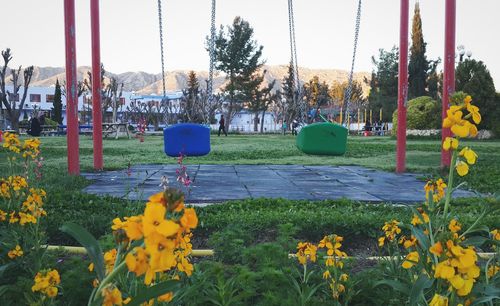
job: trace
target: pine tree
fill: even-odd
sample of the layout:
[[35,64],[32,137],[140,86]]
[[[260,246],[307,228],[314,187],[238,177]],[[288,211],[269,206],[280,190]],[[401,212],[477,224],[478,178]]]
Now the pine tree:
[[409,98],[413,98],[427,95],[427,82],[429,67],[429,62],[426,57],[426,44],[423,38],[421,17],[420,13],[419,2],[417,1],[415,5],[412,28],[412,45],[410,51],[410,57],[408,69],[409,71],[409,75],[408,79],[409,85],[408,92]]
[[247,101],[251,98],[249,95],[255,87],[260,85],[258,70],[263,66],[264,62],[260,60],[262,53],[263,46],[258,46],[253,37],[254,30],[249,23],[240,17],[236,17],[233,22],[232,26],[227,26],[227,34],[222,27],[215,41],[215,55],[216,69],[225,72],[228,83],[223,89],[228,101],[228,112],[226,118],[226,128],[228,129],[233,116],[238,110],[242,108],[243,102]]
[[53,106],[52,111],[53,109],[53,120],[60,124],[62,124],[63,119],[62,116],[62,93],[60,84],[57,78],[56,82],[54,94],[54,99]]

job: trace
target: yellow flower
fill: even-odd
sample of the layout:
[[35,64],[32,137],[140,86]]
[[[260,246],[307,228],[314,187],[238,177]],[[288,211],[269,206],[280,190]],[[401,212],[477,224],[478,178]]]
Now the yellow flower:
[[198,219],[195,211],[194,208],[186,208],[183,215],[180,219],[180,224],[181,222],[182,227],[186,228],[187,230],[196,228],[198,223]]
[[342,274],[341,274],[339,279],[342,281],[347,281],[348,279],[348,275],[344,273]]
[[116,261],[117,251],[116,249],[111,249],[111,250],[104,253],[104,261],[106,269],[106,274],[111,273],[109,272],[113,271],[115,262]]
[[307,262],[308,257],[311,262],[315,262],[316,260],[316,255],[317,247],[314,245],[308,242],[305,243],[299,242],[297,248],[297,253],[296,253],[298,260],[300,264],[305,265]]
[[162,204],[153,202],[147,203],[142,222],[143,226],[144,235],[146,238],[151,235],[155,232],[164,236],[171,236],[178,232],[179,226],[178,224],[170,220],[165,219],[166,208]]
[[12,259],[23,256],[24,253],[19,245],[16,245],[16,247],[8,252],[8,257]]
[[122,299],[122,295],[119,289],[111,285],[105,287],[101,292],[103,298],[103,302],[102,304],[103,306],[107,306],[122,305],[123,301]]
[[[418,224],[422,224],[422,220],[421,219],[418,215],[414,215],[412,220],[411,222],[415,227]],[[422,218],[423,219],[425,223],[429,223],[430,220],[428,215],[424,212],[422,210],[421,214]]]
[[458,174],[461,176],[463,176],[467,175],[468,171],[469,171],[469,167],[468,167],[467,163],[466,163],[462,161],[458,161],[456,165],[456,169]]
[[389,241],[393,241],[395,238],[395,236],[401,233],[401,229],[398,227],[399,221],[395,220],[393,220],[389,222],[385,222],[384,226],[382,228],[383,231],[385,231],[385,235],[388,239]]
[[433,245],[429,248],[429,251],[433,254],[437,256],[440,256],[443,252],[443,248],[441,242],[438,241],[438,242]]
[[491,231],[492,237],[492,239],[496,240],[500,240],[500,231],[498,229],[494,229],[496,230]]
[[47,297],[52,298],[57,295],[58,291],[57,285],[60,284],[60,278],[59,274],[57,270],[53,269],[54,270],[45,270],[37,273],[34,280],[35,284],[31,288],[33,292],[39,291],[43,294],[49,296]]
[[386,237],[382,237],[378,238],[378,243],[379,247],[380,247],[384,246],[385,238]]
[[149,268],[149,257],[145,249],[141,247],[135,247],[132,252],[129,252],[126,256],[125,261],[128,268],[130,272],[134,272],[138,276],[145,274]]
[[479,124],[481,121],[481,116],[479,112],[479,108],[478,107],[473,105],[469,103],[469,104],[466,105],[467,110],[468,110],[471,115],[474,122],[474,123]]
[[472,99],[473,98],[469,95],[467,95],[464,99],[464,101],[465,105],[469,105],[471,103]]
[[174,297],[174,293],[173,292],[169,292],[167,293],[162,295],[158,297],[158,301],[163,302],[167,302],[167,303],[171,301],[172,301],[173,297]]
[[329,270],[326,270],[323,274],[323,279],[327,279],[331,278],[331,274],[330,274]]
[[448,227],[449,229],[452,233],[457,233],[461,228],[461,224],[459,223],[454,219],[452,219],[452,221],[451,219]]
[[490,265],[487,272],[488,277],[490,278],[497,274],[500,270],[500,266],[496,265]]
[[127,237],[131,240],[138,240],[142,238],[143,236],[143,231],[142,216],[133,216],[131,217],[125,217],[125,221],[123,225],[123,227],[126,233]]
[[0,209],[0,222],[3,221],[7,220],[6,219],[7,213]]
[[459,156],[464,156],[468,164],[472,165],[475,164],[477,158],[477,154],[471,149],[470,150],[467,146],[460,151]]
[[174,252],[175,246],[175,242],[160,235],[156,234],[155,235],[148,237],[146,241],[146,249],[150,256],[150,266],[153,272],[160,272],[171,269],[171,268],[176,266],[176,260]]
[[447,151],[451,149],[450,148],[455,150],[456,149],[458,148],[459,142],[456,138],[450,137],[446,137],[445,141],[443,143],[443,149]]
[[460,296],[464,296],[468,295],[471,291],[474,283],[474,279],[464,279],[464,282],[462,286],[458,289],[457,290],[457,294]]
[[406,260],[402,263],[402,267],[406,269],[408,269],[412,267],[417,263],[419,262],[419,253],[416,251],[412,252],[411,252],[406,256]]
[[440,262],[436,265],[434,277],[437,278],[447,279],[451,279],[455,274],[455,270],[451,265],[449,260],[445,260],[445,261]]
[[432,300],[430,301],[429,306],[448,306],[448,298],[440,295],[439,294],[435,294]]
[[194,269],[193,265],[189,262],[187,258],[183,257],[181,257],[177,265],[177,269],[181,272],[187,273],[186,274],[186,275],[191,276]]
[[403,246],[407,249],[411,247],[416,245],[417,241],[416,237],[415,237],[412,235],[410,239],[405,239],[404,243],[403,241]]

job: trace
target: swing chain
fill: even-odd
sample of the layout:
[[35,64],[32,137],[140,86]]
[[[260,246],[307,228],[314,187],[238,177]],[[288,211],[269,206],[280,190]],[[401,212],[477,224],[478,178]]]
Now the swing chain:
[[163,94],[164,100],[166,96],[165,74],[164,65],[164,52],[163,35],[162,14],[161,1],[163,0],[158,0],[158,8],[159,24],[160,42],[161,56],[162,76]]
[[209,67],[209,71],[207,85],[208,105],[212,105],[213,99],[213,74],[215,58],[215,43],[216,29],[215,25],[216,9],[216,0],[212,0],[211,15],[210,41],[209,42],[209,56],[210,60]]
[[294,85],[293,92],[294,92],[293,96],[293,100],[294,108],[299,104],[299,110],[301,114],[301,121],[305,123],[305,104],[301,101],[298,102],[297,100],[300,99],[301,93],[298,69],[297,54],[295,36],[294,16],[293,7],[293,0],[288,0],[289,25],[290,45],[291,56],[291,60],[290,64],[292,69],[293,79],[293,87]]
[[359,32],[360,26],[361,12],[362,4],[362,0],[359,0],[358,4],[356,20],[355,29],[355,34],[353,52],[351,67],[348,82],[348,86],[345,92],[344,99],[344,110],[345,112],[344,121],[347,125],[348,120],[349,112],[349,106],[352,93],[353,79],[354,67],[358,41]]

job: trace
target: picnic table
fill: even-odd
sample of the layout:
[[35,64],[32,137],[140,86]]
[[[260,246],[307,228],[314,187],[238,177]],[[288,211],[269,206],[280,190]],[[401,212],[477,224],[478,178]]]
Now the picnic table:
[[[104,137],[106,138],[114,133],[115,139],[118,139],[119,135],[123,133],[130,139],[129,127],[129,123],[102,123],[102,132]],[[79,134],[87,134],[92,135],[93,125],[79,125]],[[59,133],[66,134],[67,125],[59,125],[58,127]]]

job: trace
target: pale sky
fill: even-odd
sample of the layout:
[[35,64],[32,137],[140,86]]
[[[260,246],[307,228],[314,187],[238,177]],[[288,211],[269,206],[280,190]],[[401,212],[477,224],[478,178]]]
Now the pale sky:
[[[129,71],[144,71],[156,74],[161,71],[159,44],[157,0],[101,0],[101,58],[107,70],[117,73]],[[14,57],[11,65],[64,66],[63,0],[0,0],[0,11],[2,15],[2,29],[0,33],[0,49],[11,47]],[[298,65],[310,68],[323,68],[350,69],[357,0],[294,0]],[[208,70],[208,55],[204,48],[205,37],[209,34],[210,20],[210,0],[162,0],[164,11],[166,71],[181,69]],[[250,22],[255,31],[255,39],[264,47],[263,56],[269,65],[288,64],[290,55],[289,46],[287,0],[217,0],[216,25],[228,25],[238,15]],[[463,45],[472,52],[472,57],[484,61],[493,76],[498,92],[500,87],[500,19],[498,15],[500,8],[500,0],[457,0],[457,24],[456,45]],[[356,66],[355,71],[372,71],[371,56],[377,55],[379,48],[389,49],[399,41],[399,0],[363,0],[363,8]],[[424,37],[427,43],[427,55],[429,59],[443,58],[444,46],[444,0],[420,0]],[[76,0],[77,56],[78,65],[91,65],[89,0]],[[410,19],[413,14],[414,0],[410,0]]]

